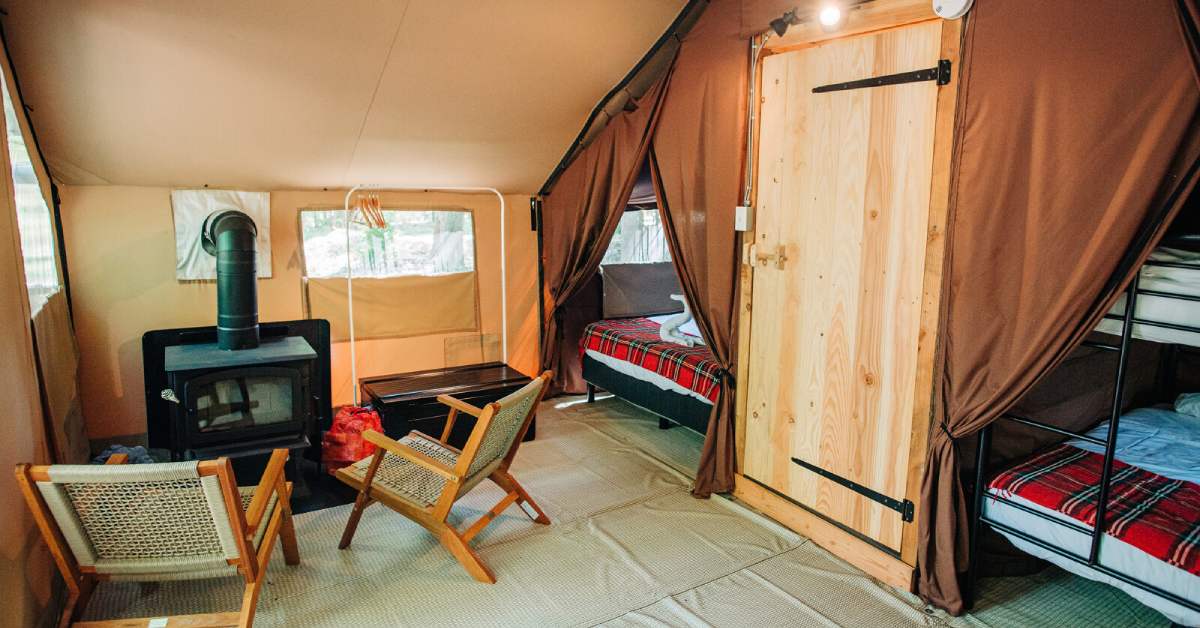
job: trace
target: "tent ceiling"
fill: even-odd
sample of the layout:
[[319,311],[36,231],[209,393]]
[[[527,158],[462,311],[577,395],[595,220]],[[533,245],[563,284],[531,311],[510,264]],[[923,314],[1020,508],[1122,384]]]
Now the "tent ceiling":
[[261,189],[332,187],[367,181],[398,185],[491,185],[510,192],[534,192],[561,157],[596,102],[639,60],[682,8],[685,0],[448,0],[295,2],[290,0],[218,1],[99,0],[66,2],[18,0],[6,6],[5,32],[39,138],[55,178],[68,183],[234,187]]

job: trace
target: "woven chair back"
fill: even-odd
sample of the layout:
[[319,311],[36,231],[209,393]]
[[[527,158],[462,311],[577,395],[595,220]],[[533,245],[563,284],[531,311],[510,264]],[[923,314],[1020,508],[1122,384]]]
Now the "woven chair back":
[[237,569],[227,562],[240,556],[219,479],[216,475],[200,476],[196,461],[174,463],[130,465],[53,465],[48,468],[49,481],[36,482],[37,487],[79,564],[113,576],[163,578],[172,576],[193,578],[224,574]]
[[510,450],[527,418],[533,413],[545,382],[544,378],[538,377],[525,386],[496,402],[499,407],[495,412],[480,443],[479,448],[469,467],[468,477],[472,477],[481,471],[500,461]]

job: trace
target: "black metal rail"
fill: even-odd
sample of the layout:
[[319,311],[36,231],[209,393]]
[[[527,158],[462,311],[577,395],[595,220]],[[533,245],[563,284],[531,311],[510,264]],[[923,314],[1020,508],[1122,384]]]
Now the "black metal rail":
[[819,86],[812,89],[812,93],[821,93],[888,86],[914,82],[935,81],[938,86],[949,84],[951,77],[951,61],[942,58],[935,67],[844,82]]
[[[1118,344],[1086,340],[1082,345],[1106,351],[1119,353],[1106,439],[1102,439],[1060,428],[1043,422],[1009,413],[1001,416],[1005,420],[1077,439],[1104,447],[1103,465],[1097,489],[1095,522],[1091,527],[1056,517],[1001,495],[987,492],[988,462],[992,439],[992,425],[984,427],[979,436],[975,470],[972,519],[969,530],[970,555],[964,597],[969,607],[974,604],[978,577],[978,544],[983,524],[1092,569],[1100,573],[1163,598],[1190,610],[1200,611],[1200,601],[1188,599],[1108,566],[1102,562],[1102,542],[1107,533],[1108,501],[1121,415],[1124,402],[1131,340],[1135,326],[1148,326],[1200,334],[1200,326],[1150,320],[1136,316],[1136,309],[1139,295],[1200,302],[1200,297],[1140,288],[1140,269],[1126,290],[1126,299],[1122,314],[1106,314],[1104,318],[1123,322]],[[1088,553],[1083,555],[1050,543],[983,514],[985,503],[989,500],[1036,516],[1057,525],[1090,537]],[[1144,265],[1151,266],[1200,270],[1200,264],[1151,260]]]
[[893,498],[818,466],[795,457],[791,457],[792,462],[820,476],[838,484],[901,514],[902,521],[909,524],[914,520],[915,508],[914,503],[910,500]]

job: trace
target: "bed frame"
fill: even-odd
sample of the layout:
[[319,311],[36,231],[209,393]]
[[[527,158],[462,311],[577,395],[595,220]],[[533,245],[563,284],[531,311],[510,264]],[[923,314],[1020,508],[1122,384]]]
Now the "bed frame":
[[605,390],[626,401],[659,416],[659,429],[668,429],[678,424],[705,435],[713,406],[702,402],[690,396],[662,389],[650,383],[617,371],[584,353],[582,360],[582,375],[587,384],[587,403],[594,402],[597,388]]
[[[587,403],[594,403],[597,389],[604,390],[659,417],[659,429],[667,429],[679,424],[705,435],[713,406],[688,395],[670,390],[665,390],[648,382],[618,371],[595,359],[584,352],[582,356],[582,377],[587,384]],[[597,273],[594,287],[585,289],[595,291],[598,301],[597,312],[604,312],[604,275]],[[657,290],[657,287],[646,287],[647,290]]]
[[[1200,302],[1200,296],[1143,289],[1139,288],[1140,269],[1129,285],[1123,315],[1107,313],[1104,318],[1122,321],[1122,331],[1118,345],[1088,339],[1082,345],[1119,354],[1109,420],[1110,427],[1105,440],[1067,430],[1030,418],[1007,413],[999,418],[1105,447],[1101,477],[1098,489],[1095,526],[1090,529],[1081,524],[1063,521],[999,495],[986,496],[1057,525],[1073,529],[1091,536],[1090,550],[1087,556],[1078,555],[988,517],[982,513],[986,490],[987,466],[992,434],[992,424],[980,431],[976,460],[972,516],[969,539],[970,553],[964,599],[969,607],[974,604],[978,575],[978,543],[984,522],[991,527],[1082,565],[1194,611],[1200,611],[1200,601],[1187,599],[1100,563],[1100,544],[1107,529],[1106,520],[1110,482],[1125,393],[1125,385],[1132,333],[1135,324],[1189,332],[1200,333],[1200,326],[1184,325],[1138,318],[1135,314],[1138,295]],[[1177,355],[1181,345],[1167,344],[1167,372],[1172,379],[1177,373]],[[1144,265],[1200,270],[1200,263],[1147,260]],[[1179,244],[1192,247],[1200,243],[1200,235],[1187,235],[1163,240],[1165,244]]]

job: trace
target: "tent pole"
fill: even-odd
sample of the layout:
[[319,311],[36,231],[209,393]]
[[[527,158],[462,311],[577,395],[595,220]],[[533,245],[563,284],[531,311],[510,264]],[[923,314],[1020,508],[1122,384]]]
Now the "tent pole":
[[347,304],[349,335],[351,376],[354,406],[360,403],[357,379],[353,300],[353,278],[351,264],[351,240],[350,236],[351,220],[350,199],[355,192],[365,189],[387,192],[448,192],[487,193],[494,194],[499,202],[500,235],[501,311],[501,328],[502,362],[508,365],[507,281],[506,236],[506,204],[503,194],[493,187],[472,186],[462,187],[386,187],[370,184],[359,184],[352,187],[346,194],[344,204],[346,215],[346,234],[345,232],[347,263]]
[[351,244],[351,217],[350,200],[353,194],[365,186],[355,185],[346,193],[344,201],[346,256],[347,267],[346,271],[348,323],[352,393],[353,405],[358,406],[360,402],[356,367],[355,334],[353,299],[352,253]]

